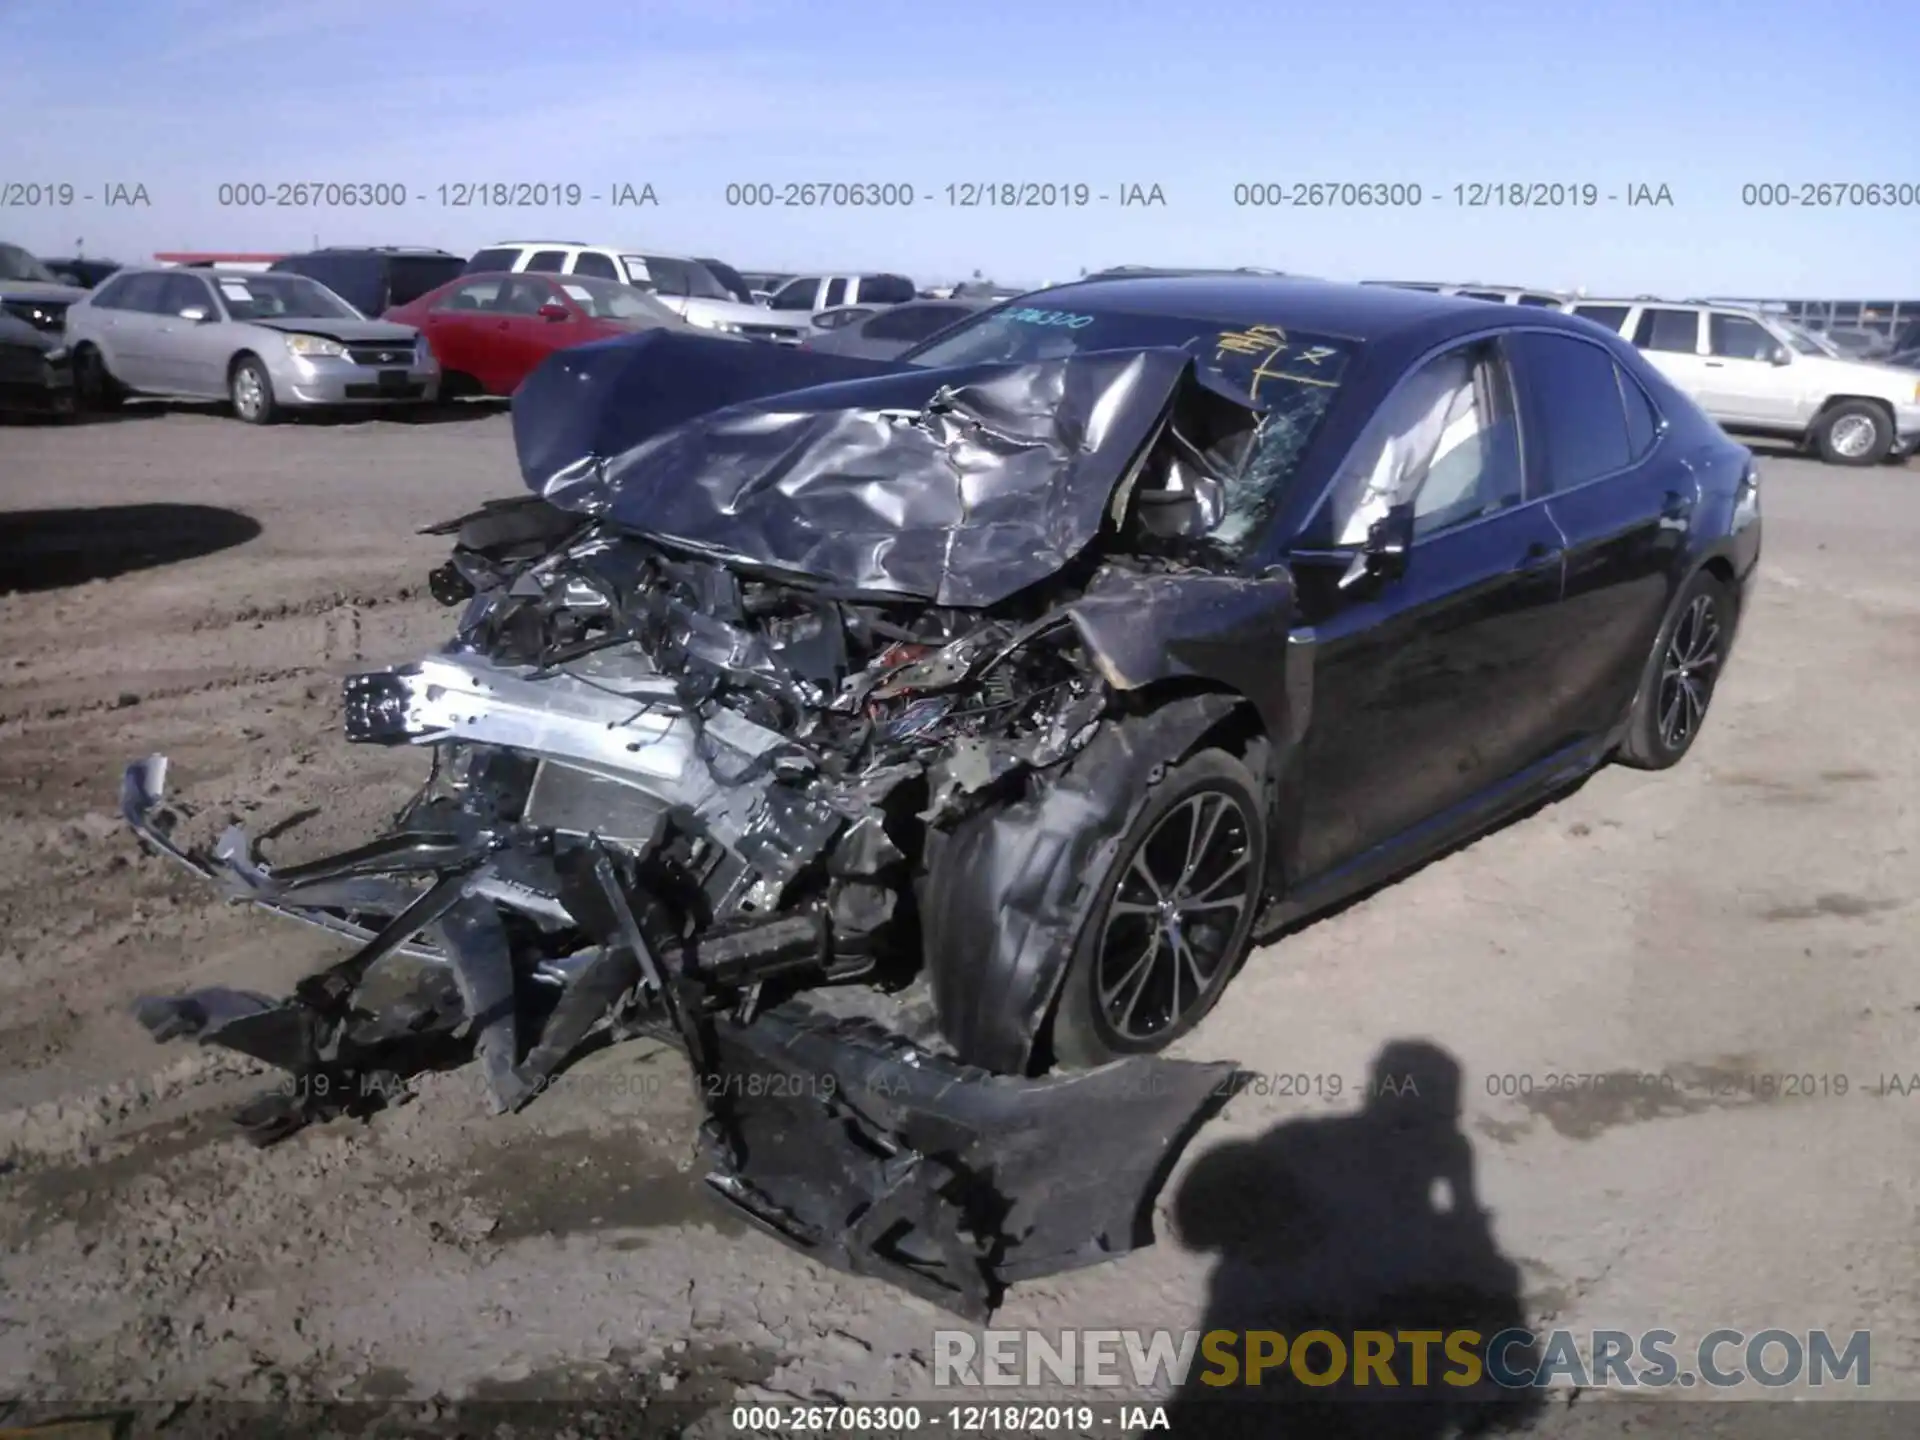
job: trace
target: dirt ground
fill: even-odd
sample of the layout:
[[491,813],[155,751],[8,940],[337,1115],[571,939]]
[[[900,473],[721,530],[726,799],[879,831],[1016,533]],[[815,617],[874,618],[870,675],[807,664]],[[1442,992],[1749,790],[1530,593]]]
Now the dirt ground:
[[[736,1223],[699,1193],[691,1094],[673,1057],[636,1045],[598,1054],[520,1116],[491,1117],[470,1074],[447,1075],[407,1106],[255,1151],[226,1129],[225,1110],[260,1087],[243,1062],[149,1040],[127,1013],[135,996],[214,982],[273,990],[340,953],[327,937],[222,903],[191,877],[140,853],[116,815],[117,778],[128,759],[162,750],[198,836],[239,817],[282,859],[348,845],[382,822],[423,771],[425,756],[349,747],[338,734],[338,676],[431,649],[451,620],[423,589],[446,544],[414,529],[518,488],[506,416],[249,428],[210,412],[139,406],[111,424],[0,426],[0,561],[28,588],[0,598],[0,1398],[68,1402],[624,1396],[657,1400],[694,1433],[727,1434],[735,1399],[932,1399],[932,1332],[957,1323],[887,1286],[834,1274]],[[1158,1243],[1121,1261],[1014,1289],[996,1326],[1190,1327],[1255,1298],[1286,1314],[1414,1283],[1426,1247],[1405,1194],[1427,1171],[1387,1152],[1359,1116],[1361,1082],[1382,1052],[1457,1073],[1462,1109],[1449,1177],[1464,1214],[1484,1206],[1476,1290],[1541,1327],[1872,1331],[1872,1396],[1920,1399],[1920,976],[1920,565],[1920,467],[1846,471],[1769,455],[1763,578],[1701,743],[1673,773],[1605,770],[1576,792],[1259,953],[1180,1054],[1233,1059],[1262,1077],[1202,1132],[1164,1193]],[[1350,1220],[1281,1254],[1258,1237],[1304,1173]],[[1541,1433],[1567,1433],[1598,1401],[1533,1416]]]

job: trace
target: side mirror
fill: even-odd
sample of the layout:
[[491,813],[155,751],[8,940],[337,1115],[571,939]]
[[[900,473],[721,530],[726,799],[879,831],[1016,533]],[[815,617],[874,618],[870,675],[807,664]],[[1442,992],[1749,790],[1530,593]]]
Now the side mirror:
[[1414,516],[1411,504],[1403,504],[1392,509],[1370,526],[1366,540],[1338,584],[1342,590],[1349,589],[1366,581],[1383,581],[1396,578],[1405,572],[1408,553],[1413,542]]
[[203,323],[209,319],[209,312],[205,307],[194,306],[180,310],[178,318],[195,323]]
[[571,319],[571,312],[564,306],[555,302],[549,302],[540,306],[537,313],[541,318],[551,322],[565,321]]
[[1785,346],[1776,346],[1770,357],[1771,363],[1776,367],[1789,365],[1792,361],[1792,354]]

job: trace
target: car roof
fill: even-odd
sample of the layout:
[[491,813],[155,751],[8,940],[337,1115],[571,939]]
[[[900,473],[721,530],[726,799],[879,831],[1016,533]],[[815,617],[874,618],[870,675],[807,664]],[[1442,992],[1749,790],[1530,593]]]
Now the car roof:
[[[1467,329],[1484,325],[1490,317],[1488,303],[1422,291],[1285,277],[1235,274],[1086,279],[1032,292],[1026,298],[1139,314],[1156,314],[1238,324],[1276,324],[1363,341],[1387,339],[1426,327]],[[1512,318],[1514,323],[1572,324],[1561,312],[1543,307],[1509,307],[1525,312]]]

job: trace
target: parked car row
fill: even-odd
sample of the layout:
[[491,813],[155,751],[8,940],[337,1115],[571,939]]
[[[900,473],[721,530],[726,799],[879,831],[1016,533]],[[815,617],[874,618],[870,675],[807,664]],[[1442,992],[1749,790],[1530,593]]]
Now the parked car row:
[[[510,396],[548,354],[574,346],[664,327],[871,359],[892,359],[1020,293],[982,280],[951,287],[945,298],[928,298],[900,274],[741,274],[722,262],[607,245],[533,239],[499,242],[470,257],[420,247],[333,247],[268,260],[265,268],[114,265],[84,289],[16,245],[0,245],[0,311],[15,323],[0,331],[0,399],[10,408],[114,407],[132,393],[228,401],[241,419],[262,425],[299,406],[415,404],[471,395]],[[1920,351],[1869,362],[1777,315],[1716,302],[1574,297],[1542,287],[1408,281],[1360,282],[1490,303],[1565,311],[1621,336],[1729,431],[1785,438],[1837,465],[1870,465],[1920,448]],[[1279,272],[1121,266],[1090,279],[1271,275]]]

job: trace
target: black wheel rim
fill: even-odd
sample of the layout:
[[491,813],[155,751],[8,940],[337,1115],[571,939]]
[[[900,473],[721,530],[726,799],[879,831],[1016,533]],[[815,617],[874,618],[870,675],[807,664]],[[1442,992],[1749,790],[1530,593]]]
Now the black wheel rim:
[[1161,817],[1129,856],[1106,912],[1094,971],[1097,1012],[1120,1041],[1151,1042],[1177,1028],[1214,989],[1230,959],[1258,879],[1252,872],[1251,823],[1238,798],[1221,790],[1202,790],[1183,799]]
[[1702,593],[1691,601],[1670,635],[1662,660],[1658,718],[1660,740],[1669,751],[1681,750],[1693,740],[1706,712],[1720,660],[1720,623],[1711,597]]

